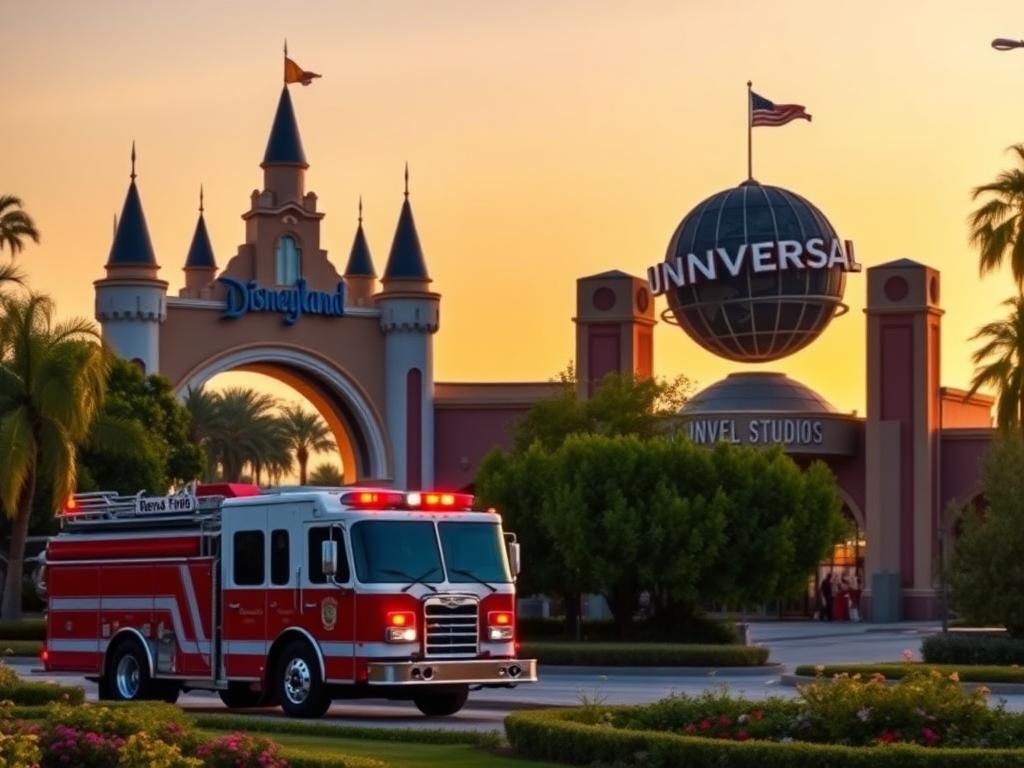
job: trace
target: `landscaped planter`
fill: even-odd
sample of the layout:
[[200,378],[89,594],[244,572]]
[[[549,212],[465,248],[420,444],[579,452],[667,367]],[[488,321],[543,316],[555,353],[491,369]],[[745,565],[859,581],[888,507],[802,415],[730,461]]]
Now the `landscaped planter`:
[[1019,766],[1023,764],[1024,716],[986,707],[984,691],[965,692],[955,680],[937,674],[909,676],[896,687],[887,687],[884,680],[844,677],[803,687],[799,699],[768,699],[760,702],[734,699],[722,692],[711,692],[698,697],[673,697],[649,706],[609,707],[592,703],[576,709],[517,712],[506,719],[506,732],[515,752],[527,757],[581,765],[593,763],[656,766],[710,766],[754,768],[819,768],[845,766],[923,766]]

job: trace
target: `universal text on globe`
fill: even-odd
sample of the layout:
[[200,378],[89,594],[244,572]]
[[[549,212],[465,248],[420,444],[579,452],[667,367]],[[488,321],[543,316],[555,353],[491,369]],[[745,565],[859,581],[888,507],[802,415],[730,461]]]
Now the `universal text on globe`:
[[856,260],[852,240],[843,242],[835,238],[828,241],[821,238],[813,238],[803,242],[792,240],[768,241],[741,244],[732,252],[724,247],[709,248],[703,256],[693,253],[668,259],[648,269],[648,283],[653,295],[660,295],[675,288],[739,275],[749,268],[755,274],[797,269],[826,270],[837,268],[845,272],[861,272],[861,265]]

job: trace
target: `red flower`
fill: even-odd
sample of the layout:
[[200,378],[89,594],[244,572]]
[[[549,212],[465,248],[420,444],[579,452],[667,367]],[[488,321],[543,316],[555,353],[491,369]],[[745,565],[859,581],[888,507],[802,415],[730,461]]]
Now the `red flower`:
[[732,721],[728,716],[722,715],[719,719],[719,724],[723,726],[727,726],[731,725]]
[[938,733],[927,727],[922,727],[921,734],[926,746],[933,746],[940,741],[940,737]]
[[696,725],[693,723],[689,723],[684,727],[684,732],[690,734],[695,733],[697,729]]
[[734,739],[738,741],[745,741],[750,738],[749,734],[743,730],[738,730],[734,736]]
[[754,709],[750,714],[750,716],[753,720],[758,721],[764,718],[764,711],[759,709]]
[[711,724],[709,720],[703,719],[698,725],[701,731],[706,731],[711,728]]
[[890,744],[899,741],[899,737],[897,733],[887,730],[881,733],[878,737],[878,742],[884,744]]

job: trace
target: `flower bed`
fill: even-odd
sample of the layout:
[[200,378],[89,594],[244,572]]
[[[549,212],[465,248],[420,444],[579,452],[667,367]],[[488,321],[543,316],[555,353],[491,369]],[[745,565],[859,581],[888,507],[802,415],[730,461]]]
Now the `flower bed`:
[[299,750],[284,750],[268,738],[242,733],[231,733],[210,737],[195,730],[193,720],[179,709],[168,704],[148,703],[108,706],[56,704],[49,704],[40,720],[26,720],[15,718],[11,704],[0,705],[0,764],[6,768],[234,768],[385,768],[383,763],[368,758],[312,754]]
[[1024,716],[986,705],[986,691],[965,692],[956,680],[933,671],[906,675],[896,686],[888,686],[880,673],[872,678],[842,675],[801,687],[799,698],[752,701],[734,698],[723,692],[710,692],[698,697],[674,696],[652,705],[633,707],[606,707],[594,704],[570,710],[515,713],[506,719],[506,731],[513,748],[523,756],[579,764],[595,762],[666,766],[681,765],[822,767],[831,766],[1019,766],[1024,762]]
[[768,661],[769,649],[758,646],[724,645],[696,645],[657,643],[603,643],[550,641],[546,642],[522,642],[521,653],[524,658],[536,658],[540,664],[582,666],[628,666],[729,667],[746,667],[763,665]]
[[831,677],[837,674],[860,675],[867,677],[877,672],[890,680],[898,680],[909,674],[934,671],[945,676],[956,674],[960,682],[969,683],[1015,683],[1024,684],[1024,668],[1016,666],[977,666],[946,664],[928,664],[909,662],[893,663],[863,664],[804,665],[799,666],[793,671],[797,676],[808,677],[822,676]]

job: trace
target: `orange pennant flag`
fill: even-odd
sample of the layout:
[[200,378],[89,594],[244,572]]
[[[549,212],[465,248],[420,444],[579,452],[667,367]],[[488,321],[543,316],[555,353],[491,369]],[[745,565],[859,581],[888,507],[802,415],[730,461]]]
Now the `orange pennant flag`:
[[308,86],[312,82],[313,78],[318,78],[322,75],[309,71],[305,71],[294,61],[286,56],[284,66],[284,81],[286,84],[293,83],[300,83],[304,86]]

